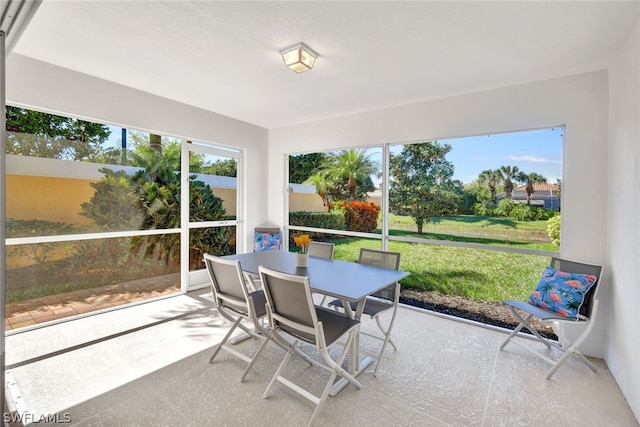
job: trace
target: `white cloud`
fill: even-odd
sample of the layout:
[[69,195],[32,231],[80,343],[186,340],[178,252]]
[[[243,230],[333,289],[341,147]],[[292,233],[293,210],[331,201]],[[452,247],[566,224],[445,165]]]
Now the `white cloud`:
[[507,159],[517,161],[522,161],[538,163],[558,163],[558,161],[556,160],[545,158],[545,157],[529,155],[517,156],[510,155]]

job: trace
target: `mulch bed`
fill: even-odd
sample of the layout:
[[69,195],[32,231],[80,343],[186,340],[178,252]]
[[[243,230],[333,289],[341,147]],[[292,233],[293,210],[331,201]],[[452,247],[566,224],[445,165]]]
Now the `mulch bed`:
[[[400,298],[401,303],[448,315],[462,318],[474,321],[480,323],[508,329],[514,329],[518,324],[507,306],[501,303],[474,301],[463,297],[447,295],[431,291],[421,291],[413,289],[403,289]],[[557,341],[557,337],[551,328],[546,322],[536,321],[529,321],[535,329],[543,336]],[[523,332],[528,332],[525,328]]]

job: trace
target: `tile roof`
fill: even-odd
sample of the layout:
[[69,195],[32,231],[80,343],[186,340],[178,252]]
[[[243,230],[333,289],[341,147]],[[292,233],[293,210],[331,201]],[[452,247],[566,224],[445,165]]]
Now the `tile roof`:
[[[558,191],[560,187],[556,184],[546,183],[534,183],[533,185],[534,191]],[[526,184],[514,188],[514,191],[518,190],[525,191],[526,191]]]

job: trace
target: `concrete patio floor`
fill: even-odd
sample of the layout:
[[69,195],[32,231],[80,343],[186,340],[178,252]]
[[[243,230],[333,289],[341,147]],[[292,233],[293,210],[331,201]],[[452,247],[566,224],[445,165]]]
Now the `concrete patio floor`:
[[[207,360],[230,326],[213,308],[209,289],[189,293],[23,332],[15,331],[6,337],[7,378],[16,407],[26,421],[51,420],[68,421],[77,426],[135,425],[144,426],[305,426],[314,410],[312,404],[280,384],[267,400],[261,396],[285,352],[272,343],[268,345],[244,383],[238,381],[246,364],[223,351],[212,365]],[[373,377],[373,364],[358,377],[365,386],[360,391],[350,385],[333,398],[329,398],[316,424],[322,426],[510,426],[571,425],[594,426],[638,426],[637,421],[604,362],[594,360],[600,372],[594,373],[576,358],[570,358],[550,381],[543,378],[548,365],[517,346],[509,345],[503,352],[497,348],[506,337],[504,332],[449,319],[410,307],[403,307],[399,311],[393,335],[399,351],[388,350],[377,377]],[[294,360],[288,375],[317,389],[329,373]],[[252,340],[236,344],[239,351],[249,353],[257,344]],[[380,344],[363,336],[362,347],[374,349]],[[375,324],[367,319],[362,326],[363,330],[375,331]]]

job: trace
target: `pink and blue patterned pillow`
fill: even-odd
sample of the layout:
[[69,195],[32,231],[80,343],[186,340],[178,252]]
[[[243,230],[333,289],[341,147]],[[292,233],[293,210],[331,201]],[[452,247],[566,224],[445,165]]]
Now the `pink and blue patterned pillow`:
[[542,277],[535,290],[529,298],[529,303],[573,320],[577,320],[582,305],[586,294],[596,281],[598,277],[590,275],[562,272],[549,267],[545,267]]
[[259,252],[269,250],[280,250],[281,233],[274,233],[274,234],[263,232],[257,232],[257,230],[254,234],[253,252]]

